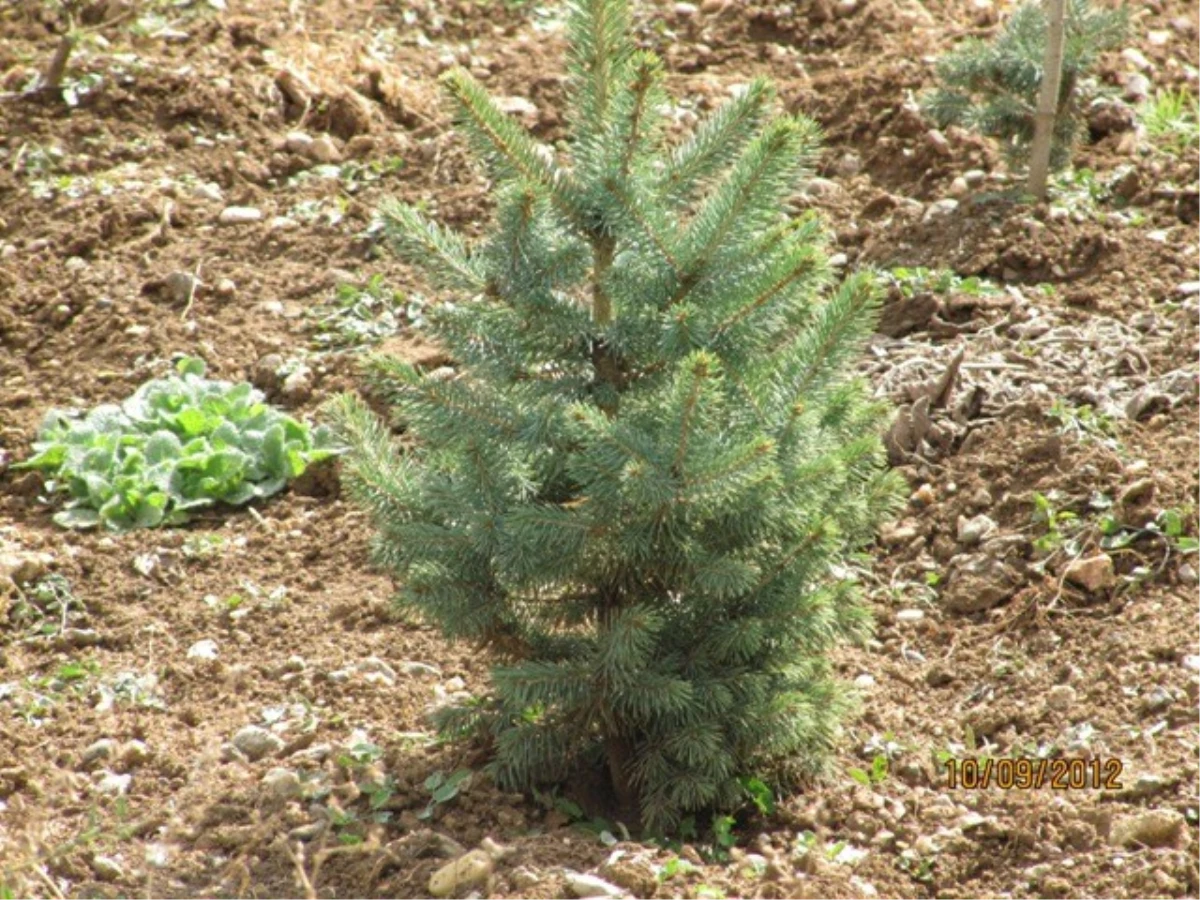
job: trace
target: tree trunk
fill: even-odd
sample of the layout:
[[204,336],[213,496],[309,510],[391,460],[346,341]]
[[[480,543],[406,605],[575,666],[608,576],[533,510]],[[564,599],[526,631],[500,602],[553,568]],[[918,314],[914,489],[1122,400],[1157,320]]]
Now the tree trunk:
[[1043,74],[1035,117],[1035,128],[1030,157],[1028,191],[1040,202],[1045,202],[1052,144],[1058,109],[1061,83],[1065,26],[1065,0],[1043,0],[1048,21],[1047,40],[1044,59]]
[[605,748],[610,778],[623,821],[630,823],[639,823],[640,817],[638,794],[630,778],[629,771],[633,761],[634,751],[632,743],[623,736],[610,736],[605,741]]
[[42,82],[38,87],[38,91],[55,92],[61,91],[62,82],[70,56],[76,41],[69,26],[68,32],[61,36],[53,56],[42,78]]

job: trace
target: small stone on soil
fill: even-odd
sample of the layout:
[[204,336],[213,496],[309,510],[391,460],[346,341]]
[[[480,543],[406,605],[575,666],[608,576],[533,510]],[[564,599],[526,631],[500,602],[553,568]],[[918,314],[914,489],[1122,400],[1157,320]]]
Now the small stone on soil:
[[192,659],[213,660],[217,658],[219,652],[217,642],[211,639],[203,639],[194,643],[187,651],[186,656]]
[[121,881],[125,876],[125,872],[122,866],[115,860],[110,857],[101,855],[94,855],[91,861],[91,867],[97,878],[102,881]]
[[117,748],[117,742],[109,737],[98,740],[85,749],[81,755],[80,766],[84,768],[88,767],[94,763],[108,759],[114,755]]
[[331,137],[323,135],[315,139],[310,143],[305,152],[308,157],[320,163],[327,164],[335,164],[341,161],[342,153]]
[[981,514],[969,519],[965,517],[960,516],[957,523],[957,538],[959,543],[970,546],[979,543],[997,528],[997,523],[986,515]]
[[99,776],[94,786],[97,793],[113,796],[123,795],[127,792],[133,777],[127,774],[119,774],[109,771],[103,771]]
[[580,898],[604,897],[613,898],[619,898],[625,896],[625,890],[595,875],[567,870],[565,876],[568,890],[573,897]]
[[1086,590],[1091,594],[1110,588],[1117,583],[1112,558],[1106,553],[1098,553],[1091,556],[1072,561],[1065,570],[1064,576],[1067,581]]
[[464,892],[468,889],[486,883],[494,868],[494,861],[484,850],[474,850],[445,865],[433,873],[428,884],[429,893],[436,898],[444,898],[454,896]]
[[262,783],[267,795],[273,800],[281,803],[301,796],[301,784],[298,774],[286,768],[273,768],[264,775]]
[[401,662],[400,667],[400,673],[409,676],[438,676],[443,672],[436,666],[432,666],[426,662]]
[[251,207],[234,207],[226,207],[220,214],[218,221],[222,224],[231,225],[251,223],[259,221],[264,217],[261,210]]
[[234,736],[232,740],[234,747],[242,753],[251,761],[256,761],[270,755],[277,753],[285,746],[285,742],[275,734],[259,726],[253,725],[248,725],[239,730]]

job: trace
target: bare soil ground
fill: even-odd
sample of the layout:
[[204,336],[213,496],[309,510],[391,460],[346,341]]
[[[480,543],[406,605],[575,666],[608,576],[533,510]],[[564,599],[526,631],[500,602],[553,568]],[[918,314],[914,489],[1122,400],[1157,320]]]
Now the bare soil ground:
[[[209,514],[184,529],[114,535],[64,532],[53,525],[36,476],[17,470],[47,409],[119,401],[181,353],[202,355],[217,377],[255,380],[276,402],[310,418],[329,394],[356,387],[355,352],[320,352],[318,318],[343,284],[361,286],[377,274],[415,305],[438,300],[380,248],[369,224],[380,198],[425,201],[434,215],[474,233],[489,219],[485,182],[469,162],[433,86],[437,72],[456,61],[469,66],[547,142],[560,137],[562,35],[554,3],[229,0],[169,5],[138,34],[119,24],[77,51],[69,75],[80,94],[74,107],[15,99],[54,50],[53,18],[34,2],[0,8],[0,204],[0,896],[425,896],[432,872],[483,842],[493,862],[475,896],[556,897],[569,890],[566,869],[593,873],[639,897],[1197,896],[1198,688],[1196,561],[1179,539],[1197,535],[1197,294],[1196,175],[1196,147],[1172,155],[1136,131],[1096,127],[1077,165],[1092,170],[1041,210],[1004,200],[1012,181],[991,144],[964,132],[933,133],[912,102],[931,83],[933,58],[964,36],[991,32],[997,9],[975,1],[638,2],[639,38],[665,56],[683,121],[758,73],[775,78],[785,107],[816,117],[828,136],[817,179],[796,201],[825,213],[846,265],[942,269],[998,285],[992,293],[896,286],[863,371],[902,408],[890,445],[914,492],[904,516],[884,530],[864,570],[879,626],[873,643],[841,653],[840,670],[863,689],[862,713],[847,725],[834,779],[782,801],[774,818],[740,821],[729,853],[600,838],[570,805],[504,794],[476,776],[451,800],[433,805],[426,779],[478,766],[479,760],[431,741],[423,712],[446,694],[484,689],[487,660],[389,612],[389,581],[369,568],[364,517],[340,498],[332,470],[255,509]],[[1196,9],[1180,0],[1140,3],[1126,51],[1105,58],[1100,79],[1118,94],[1146,76],[1156,88],[1196,88]],[[951,786],[944,762],[1038,758],[1091,760],[1121,783],[1027,790]],[[1167,515],[1183,522],[1180,536],[1141,531],[1127,547],[1101,549],[1103,516],[1140,527]],[[389,347],[426,365],[443,364],[403,318]],[[67,585],[73,602],[29,601],[37,583]],[[255,207],[260,220],[223,225],[226,207]],[[1100,570],[1090,590],[1071,567],[1084,559]],[[269,733],[258,746],[231,738],[250,724]],[[858,782],[881,756],[880,777]]]

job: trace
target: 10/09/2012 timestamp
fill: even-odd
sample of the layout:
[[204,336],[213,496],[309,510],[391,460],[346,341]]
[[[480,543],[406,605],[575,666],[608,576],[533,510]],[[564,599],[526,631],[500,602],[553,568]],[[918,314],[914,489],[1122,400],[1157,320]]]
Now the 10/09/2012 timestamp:
[[1123,763],[1116,759],[1089,759],[1075,758],[1041,759],[1018,757],[1019,758],[947,760],[946,765],[947,786],[951,789],[986,789],[994,787],[1001,789],[1034,790],[1048,787],[1054,790],[1080,790],[1087,789],[1120,790]]

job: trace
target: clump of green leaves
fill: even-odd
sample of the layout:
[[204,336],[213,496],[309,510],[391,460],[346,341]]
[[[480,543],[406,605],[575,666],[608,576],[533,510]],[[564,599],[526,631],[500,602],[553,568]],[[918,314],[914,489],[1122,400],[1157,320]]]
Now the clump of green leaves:
[[881,274],[884,282],[898,291],[903,297],[912,297],[919,294],[930,293],[941,295],[954,294],[962,294],[972,296],[980,296],[1000,293],[1000,289],[993,284],[976,276],[972,276],[964,278],[949,269],[929,269],[925,267],[897,267]]
[[63,527],[87,528],[99,525],[114,531],[183,523],[191,510],[221,503],[238,505],[275,494],[309,465],[335,454],[327,428],[313,429],[265,403],[262,395],[248,384],[206,379],[204,361],[187,357],[177,364],[177,375],[148,382],[121,404],[101,404],[81,419],[55,409],[46,416],[31,458],[16,467],[39,470],[51,476],[46,485],[49,494],[66,496],[65,508],[53,517]]
[[340,283],[335,290],[333,299],[315,310],[315,344],[322,349],[333,350],[372,345],[398,332],[405,323],[420,324],[423,305],[420,299],[409,300],[403,293],[388,287],[382,275],[376,274],[363,287],[348,283]]
[[1139,117],[1149,138],[1165,151],[1179,156],[1200,145],[1200,98],[1183,89],[1158,91],[1155,97],[1144,102],[1139,110]]
[[[968,39],[939,61],[936,72],[941,85],[925,98],[924,108],[940,127],[960,125],[1001,140],[1004,151],[1016,162],[1025,163],[1033,136],[1038,91],[1041,85],[1048,24],[1041,2],[1029,0],[1015,9],[993,41]],[[1067,4],[1061,85],[1051,151],[1051,167],[1058,170],[1069,162],[1071,148],[1080,130],[1085,77],[1102,52],[1119,45],[1127,29],[1127,10],[1096,7],[1087,0],[1070,0]]]
[[28,638],[46,638],[56,636],[67,628],[72,616],[78,616],[86,611],[84,604],[75,594],[67,578],[59,573],[48,573],[20,591],[20,598],[8,609],[8,623],[16,632]]

